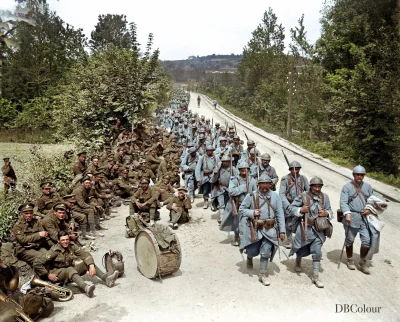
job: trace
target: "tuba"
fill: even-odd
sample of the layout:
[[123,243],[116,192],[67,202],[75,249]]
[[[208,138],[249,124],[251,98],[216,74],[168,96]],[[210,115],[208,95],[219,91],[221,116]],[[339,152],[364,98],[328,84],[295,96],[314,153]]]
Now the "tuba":
[[32,288],[37,287],[43,287],[45,288],[58,297],[58,301],[63,302],[70,301],[73,297],[73,293],[70,289],[63,287],[58,286],[42,280],[35,276],[34,276],[31,281],[30,283]]
[[15,307],[16,315],[15,317],[16,321],[21,322],[34,322],[34,320],[29,317],[29,315],[24,312],[23,309],[20,304],[19,304],[15,301],[9,297],[7,296],[0,290],[0,302],[8,303],[12,303]]

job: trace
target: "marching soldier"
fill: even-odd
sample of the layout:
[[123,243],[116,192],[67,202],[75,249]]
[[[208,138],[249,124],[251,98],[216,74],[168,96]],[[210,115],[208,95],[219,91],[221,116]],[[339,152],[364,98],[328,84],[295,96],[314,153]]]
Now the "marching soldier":
[[246,152],[247,154],[247,158],[249,158],[250,151],[253,149],[254,149],[256,157],[259,157],[261,155],[260,151],[256,148],[255,143],[253,140],[248,140],[247,143],[247,148]]
[[292,237],[292,232],[293,234],[292,225],[293,217],[290,211],[290,206],[296,197],[309,190],[309,183],[306,177],[300,174],[301,164],[296,161],[292,161],[289,165],[289,169],[290,173],[283,177],[282,176],[279,194],[283,204],[283,208],[285,212],[285,216],[286,232],[287,240],[284,246],[288,249],[291,249]]
[[34,259],[42,253],[44,253],[54,244],[51,240],[39,220],[33,217],[34,204],[27,203],[22,205],[18,209],[20,215],[19,220],[13,225],[12,232],[17,241],[16,249],[17,257],[32,266]]
[[354,240],[359,232],[361,241],[359,266],[361,271],[366,274],[371,274],[366,259],[371,246],[371,237],[366,216],[372,213],[370,210],[365,208],[368,198],[373,195],[373,191],[371,185],[363,181],[366,171],[360,164],[353,169],[353,180],[345,185],[342,189],[340,199],[340,207],[344,215],[342,221],[345,232],[345,240],[347,259],[347,267],[351,270],[355,270],[355,267],[353,257],[353,246]]
[[219,147],[215,150],[214,154],[220,158],[220,159],[224,156],[229,156],[231,151],[231,146],[226,143],[228,142],[226,137],[220,137],[219,140]]
[[213,192],[214,200],[212,203],[212,210],[216,210],[219,209],[220,218],[217,222],[221,223],[226,205],[229,203],[229,197],[228,188],[230,179],[232,176],[236,177],[238,173],[235,168],[233,168],[231,156],[224,155],[221,160],[217,167],[219,168],[216,173],[214,172],[212,176],[211,181],[213,185]]
[[[99,267],[95,265],[94,260],[90,253],[85,251],[71,242],[68,233],[64,231],[60,231],[58,234],[58,243],[53,246],[49,251],[35,258],[33,265],[35,271],[43,280],[49,280],[54,283],[59,282],[64,283],[71,282],[75,282],[82,291],[89,297],[93,297],[95,288],[95,285],[88,285],[81,277],[88,272],[91,279],[95,276],[99,277],[108,287],[113,287],[118,276],[119,272],[116,270],[112,275],[108,275],[102,271]],[[83,261],[74,266],[74,258],[78,258]]]
[[7,195],[8,193],[9,188],[11,188],[13,192],[14,191],[16,186],[17,178],[13,168],[11,165],[10,158],[7,157],[3,158],[4,164],[2,167],[3,180],[4,188],[4,194]]
[[258,165],[259,169],[256,168],[252,170],[255,172],[251,175],[257,179],[259,174],[260,176],[264,174],[268,175],[272,180],[273,181],[273,185],[271,189],[272,191],[276,191],[276,185],[279,180],[278,176],[275,170],[270,164],[271,156],[267,153],[265,153],[261,155],[261,164]]
[[239,208],[240,222],[240,232],[241,236],[240,245],[240,249],[246,249],[247,255],[247,264],[249,268],[253,268],[253,257],[260,255],[260,266],[259,281],[265,286],[271,285],[267,277],[267,270],[268,258],[271,262],[279,246],[278,241],[278,236],[282,242],[285,240],[285,225],[283,208],[281,199],[277,193],[271,191],[272,181],[266,174],[259,178],[258,185],[258,190],[246,196]]
[[294,223],[293,228],[295,235],[289,256],[296,254],[296,264],[295,271],[301,273],[301,258],[312,254],[312,265],[313,273],[312,282],[319,288],[324,288],[323,284],[319,279],[320,263],[322,255],[322,246],[326,239],[326,235],[323,230],[319,230],[319,226],[316,224],[317,220],[325,220],[331,226],[329,220],[333,219],[333,214],[328,195],[322,192],[323,180],[318,177],[313,177],[310,181],[310,189],[306,192],[302,192],[300,196],[296,197],[290,207],[290,211],[293,217],[297,219]]
[[174,196],[167,205],[167,209],[170,210],[170,222],[171,220],[170,226],[174,229],[178,229],[178,224],[182,224],[188,222],[190,217],[189,216],[189,211],[192,207],[190,200],[187,196],[187,191],[183,186],[178,189],[178,196]]
[[227,203],[224,213],[220,228],[221,231],[233,231],[235,235],[234,239],[233,246],[239,246],[239,219],[238,210],[243,201],[247,194],[251,193],[257,190],[257,184],[255,180],[249,175],[249,165],[245,162],[240,162],[238,165],[239,174],[230,178],[229,186],[228,189],[231,201]]
[[213,174],[213,172],[217,172],[217,166],[219,162],[219,158],[213,154],[215,149],[213,146],[209,145],[206,149],[206,154],[200,157],[197,163],[195,173],[196,179],[198,183],[199,189],[199,193],[203,193],[204,204],[203,209],[207,209],[209,206],[209,200],[210,194],[212,190],[211,181],[211,177]]
[[240,137],[236,135],[233,137],[233,141],[231,145],[230,144],[233,158],[233,165],[236,167],[244,151],[242,144],[240,142]]
[[185,186],[188,191],[189,197],[192,203],[193,203],[194,199],[194,192],[197,186],[196,182],[195,173],[196,168],[199,157],[195,148],[191,147],[188,151],[188,153],[181,163],[181,167],[184,172],[185,180]]

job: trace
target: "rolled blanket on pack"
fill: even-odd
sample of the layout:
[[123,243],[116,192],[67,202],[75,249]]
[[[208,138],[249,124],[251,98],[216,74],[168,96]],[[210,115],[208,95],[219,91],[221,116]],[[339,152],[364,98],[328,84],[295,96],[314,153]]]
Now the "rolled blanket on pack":
[[368,223],[372,226],[379,232],[383,229],[384,225],[384,222],[379,219],[378,215],[382,214],[387,208],[387,203],[386,203],[377,197],[376,196],[372,196],[368,198],[365,208],[366,209],[370,210],[372,214],[368,215],[367,217]]

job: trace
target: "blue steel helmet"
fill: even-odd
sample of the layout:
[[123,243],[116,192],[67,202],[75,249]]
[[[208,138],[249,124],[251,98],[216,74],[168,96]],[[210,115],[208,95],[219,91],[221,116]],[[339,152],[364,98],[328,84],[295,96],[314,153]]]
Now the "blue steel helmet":
[[206,150],[207,151],[214,151],[215,150],[214,146],[210,145],[207,145]]
[[366,171],[364,167],[360,165],[357,165],[353,170],[353,174],[364,174],[365,176],[366,172]]
[[264,174],[262,175],[261,175],[258,181],[258,183],[272,183],[272,180],[268,175]]
[[297,161],[293,161],[289,163],[289,169],[294,168],[301,168],[301,164]]
[[250,168],[247,162],[245,160],[244,162],[240,162],[237,167],[239,168],[237,169],[241,169],[245,168],[249,169]]
[[310,180],[310,186],[313,185],[324,185],[323,180],[320,178],[316,176],[314,177]]
[[190,154],[194,152],[196,152],[196,148],[192,147],[188,150],[189,155]]

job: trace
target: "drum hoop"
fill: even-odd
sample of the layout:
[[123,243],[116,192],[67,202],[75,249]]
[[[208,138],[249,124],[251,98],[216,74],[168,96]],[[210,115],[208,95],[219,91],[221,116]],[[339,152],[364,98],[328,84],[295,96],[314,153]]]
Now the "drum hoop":
[[[160,252],[158,244],[154,236],[150,230],[145,228],[146,229],[142,229],[137,235],[135,239],[136,240],[143,232],[143,236],[146,236],[146,238],[151,240],[153,248],[155,251],[156,256],[157,260],[157,265],[156,274],[154,277],[154,278],[158,277],[160,269],[161,264],[160,261]],[[137,244],[135,241],[135,256],[137,259]]]

